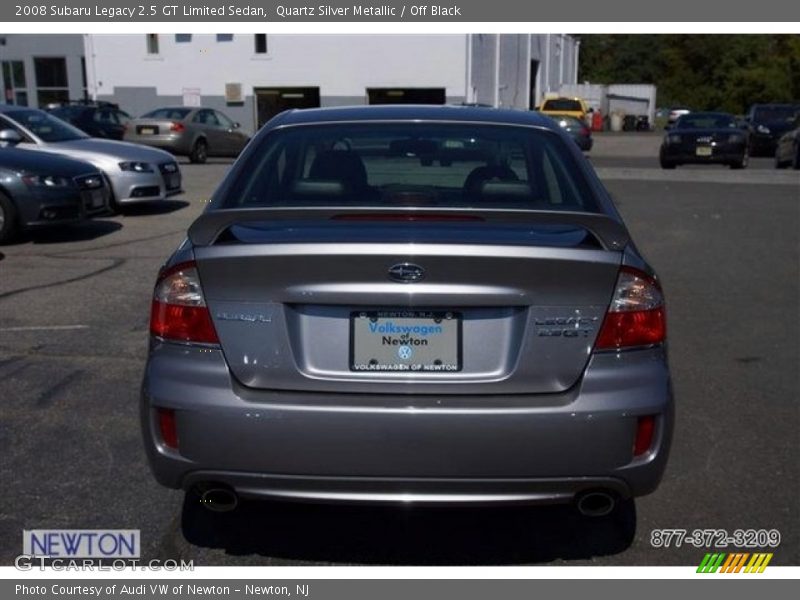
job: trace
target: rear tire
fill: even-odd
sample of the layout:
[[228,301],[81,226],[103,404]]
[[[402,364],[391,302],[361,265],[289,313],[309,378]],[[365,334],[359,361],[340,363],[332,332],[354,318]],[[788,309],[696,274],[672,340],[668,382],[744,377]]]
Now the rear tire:
[[0,192],[0,244],[4,244],[13,240],[19,232],[19,222],[17,209],[8,197],[4,193]]
[[208,146],[206,141],[202,139],[198,139],[194,144],[191,152],[189,156],[190,162],[198,164],[206,163],[208,154]]
[[800,170],[800,144],[798,144],[795,149],[794,158],[793,156],[792,164],[792,168],[796,170]]
[[786,168],[787,164],[781,161],[780,161],[778,152],[776,149],[776,153],[774,159],[774,168],[777,169],[781,169]]
[[660,160],[660,165],[662,169],[675,169],[677,165],[676,163],[666,160],[662,157]]

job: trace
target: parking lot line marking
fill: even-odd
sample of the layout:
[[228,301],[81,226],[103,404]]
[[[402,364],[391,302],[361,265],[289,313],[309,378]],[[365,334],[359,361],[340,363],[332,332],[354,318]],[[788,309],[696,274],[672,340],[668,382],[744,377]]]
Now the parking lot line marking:
[[54,325],[52,326],[24,326],[16,327],[0,328],[0,332],[13,332],[36,331],[63,330],[69,330],[88,329],[89,325]]

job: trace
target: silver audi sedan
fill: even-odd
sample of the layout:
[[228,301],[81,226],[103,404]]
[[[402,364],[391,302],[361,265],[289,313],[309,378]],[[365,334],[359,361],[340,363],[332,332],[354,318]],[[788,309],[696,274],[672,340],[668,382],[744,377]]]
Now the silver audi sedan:
[[109,180],[113,196],[112,204],[118,208],[131,203],[162,200],[182,192],[182,182],[180,169],[173,156],[164,151],[140,145],[117,141],[92,138],[73,126],[41,110],[17,106],[0,105],[0,130],[15,134],[4,138],[5,143],[13,143],[22,148],[59,154],[90,163],[103,172]]
[[157,481],[190,492],[189,499],[217,511],[233,509],[241,497],[346,503],[493,504],[574,503],[584,515],[608,515],[618,502],[655,491],[666,466],[673,424],[673,401],[667,357],[664,297],[659,279],[637,249],[605,189],[573,141],[551,119],[528,112],[466,107],[374,106],[289,111],[276,116],[256,136],[216,191],[207,210],[189,228],[187,238],[161,268],[152,297],[149,352],[142,388],[142,423],[146,450]]

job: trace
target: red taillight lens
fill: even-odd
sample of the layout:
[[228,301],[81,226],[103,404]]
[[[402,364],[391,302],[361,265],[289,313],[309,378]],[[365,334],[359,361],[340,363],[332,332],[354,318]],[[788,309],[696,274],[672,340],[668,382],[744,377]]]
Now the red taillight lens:
[[622,267],[619,274],[613,298],[596,341],[595,348],[601,350],[651,345],[664,342],[666,338],[666,322],[663,298],[660,287],[654,279],[642,271],[628,267]]
[[160,436],[165,446],[175,449],[178,449],[178,442],[177,429],[174,410],[168,409],[160,409],[157,410]]
[[590,136],[591,130],[585,127],[583,128],[582,128],[580,133],[581,133],[582,136],[586,137]]
[[195,263],[189,262],[176,265],[161,274],[155,288],[151,308],[150,330],[151,334],[168,340],[203,343],[219,343],[210,313],[205,303]]
[[172,122],[170,125],[170,131],[172,132],[179,133],[184,131],[185,127],[183,123],[177,122]]
[[653,440],[655,432],[655,425],[656,421],[654,416],[644,416],[637,419],[637,427],[633,450],[633,456],[641,456],[650,450]]

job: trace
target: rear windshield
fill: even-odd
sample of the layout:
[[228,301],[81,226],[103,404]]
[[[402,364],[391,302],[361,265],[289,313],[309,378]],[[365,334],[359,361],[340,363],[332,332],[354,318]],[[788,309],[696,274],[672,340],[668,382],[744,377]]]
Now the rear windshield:
[[770,106],[758,107],[754,109],[753,120],[757,122],[774,122],[790,121],[800,110],[800,105],[787,105],[783,106]]
[[82,115],[90,110],[89,108],[82,106],[63,106],[49,111],[53,115],[61,119],[68,120],[80,118]]
[[492,208],[555,209],[595,212],[601,211],[565,140],[552,132],[526,127],[413,123],[360,123],[356,124],[306,125],[278,129],[260,140],[237,170],[234,182],[223,200],[223,207],[288,206],[367,206],[384,207],[421,206]]
[[582,111],[581,103],[575,100],[567,99],[554,99],[545,101],[543,108],[543,110],[552,111]]
[[142,118],[160,119],[179,120],[184,119],[191,111],[191,109],[179,108],[160,108],[162,109],[157,109],[142,115]]

